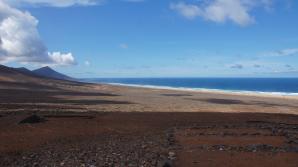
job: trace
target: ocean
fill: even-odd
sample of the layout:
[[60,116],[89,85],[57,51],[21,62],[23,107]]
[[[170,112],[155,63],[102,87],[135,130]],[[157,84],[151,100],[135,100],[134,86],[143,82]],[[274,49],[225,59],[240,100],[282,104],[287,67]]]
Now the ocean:
[[155,88],[176,89],[199,90],[214,90],[232,92],[244,92],[261,93],[280,94],[284,94],[289,95],[298,96],[298,78],[99,78],[95,79],[88,79],[89,82],[104,83],[132,86],[145,87]]

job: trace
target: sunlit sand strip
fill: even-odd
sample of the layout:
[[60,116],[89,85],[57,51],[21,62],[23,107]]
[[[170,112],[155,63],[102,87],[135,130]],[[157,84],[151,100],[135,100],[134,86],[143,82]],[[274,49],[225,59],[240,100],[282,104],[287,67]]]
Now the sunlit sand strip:
[[254,91],[228,90],[213,89],[197,88],[190,88],[180,87],[174,88],[176,87],[163,86],[143,85],[131,84],[113,83],[109,83],[106,85],[119,86],[129,87],[142,88],[150,89],[163,90],[172,90],[185,92],[189,92],[208,93],[214,94],[229,95],[249,96],[254,97],[264,97],[284,99],[291,99],[298,100],[298,93],[275,92],[266,92]]

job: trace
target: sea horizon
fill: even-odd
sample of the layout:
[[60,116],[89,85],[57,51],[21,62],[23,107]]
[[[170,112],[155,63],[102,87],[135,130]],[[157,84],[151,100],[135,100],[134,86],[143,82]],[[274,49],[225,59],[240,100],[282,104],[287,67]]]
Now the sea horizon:
[[298,96],[298,86],[296,83],[298,82],[298,78],[292,78],[288,77],[282,78],[265,77],[261,78],[243,77],[151,77],[130,77],[128,78],[92,78],[84,79],[84,81],[96,83],[110,84],[114,85],[127,86],[138,87],[151,88],[164,89],[177,90],[200,91],[211,91],[232,93],[259,94],[288,95],[286,96]]

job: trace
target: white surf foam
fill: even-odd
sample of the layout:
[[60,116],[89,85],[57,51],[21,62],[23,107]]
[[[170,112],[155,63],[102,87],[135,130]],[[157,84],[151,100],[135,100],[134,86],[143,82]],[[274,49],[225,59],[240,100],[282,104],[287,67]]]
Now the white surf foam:
[[132,84],[114,83],[105,83],[107,84],[123,86],[135,87],[146,88],[158,89],[173,90],[189,91],[206,92],[210,92],[219,93],[217,92],[224,93],[240,94],[253,95],[268,95],[285,96],[297,96],[298,98],[298,93],[279,92],[273,92],[255,91],[236,90],[230,90],[216,89],[198,88],[179,87],[164,86],[148,85]]

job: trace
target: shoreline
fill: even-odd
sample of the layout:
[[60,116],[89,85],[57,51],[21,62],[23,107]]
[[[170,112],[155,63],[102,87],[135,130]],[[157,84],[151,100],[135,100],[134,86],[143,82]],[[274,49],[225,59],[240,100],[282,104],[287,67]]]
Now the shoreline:
[[151,89],[160,90],[179,91],[184,92],[203,93],[213,94],[230,95],[244,96],[257,97],[276,98],[285,99],[289,99],[298,100],[298,93],[275,92],[268,92],[254,91],[234,90],[227,90],[215,89],[199,88],[195,88],[177,87],[163,86],[145,85],[131,84],[113,83],[93,83],[96,84],[100,84],[113,86],[117,86],[126,87]]
[[289,167],[298,165],[298,101],[285,98],[276,98],[239,95],[213,91],[170,89],[152,87],[150,88],[114,85],[110,84],[89,84],[40,79],[39,82],[30,82],[0,83],[0,121],[0,166],[131,166],[135,167],[142,166],[146,167],[155,166],[185,166],[189,167],[206,166],[241,166],[245,167],[258,166],[282,166]]

